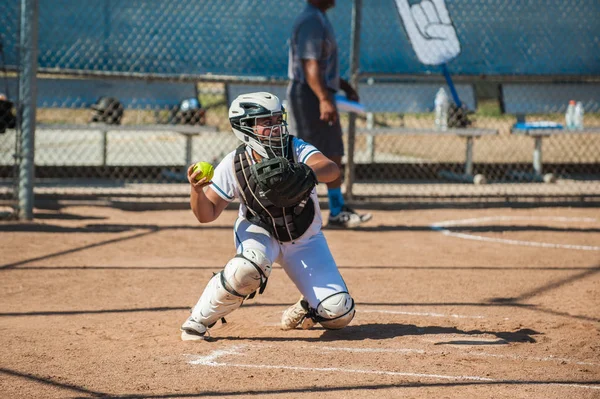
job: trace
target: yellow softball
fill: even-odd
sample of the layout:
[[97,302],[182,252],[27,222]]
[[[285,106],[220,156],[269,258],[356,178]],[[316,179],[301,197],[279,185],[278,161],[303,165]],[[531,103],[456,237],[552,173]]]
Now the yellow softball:
[[198,162],[194,165],[193,170],[194,173],[198,171],[200,169],[201,173],[197,175],[195,179],[198,180],[203,179],[201,178],[207,177],[207,181],[209,181],[213,178],[214,174],[214,169],[213,167],[210,163],[202,161],[203,162]]

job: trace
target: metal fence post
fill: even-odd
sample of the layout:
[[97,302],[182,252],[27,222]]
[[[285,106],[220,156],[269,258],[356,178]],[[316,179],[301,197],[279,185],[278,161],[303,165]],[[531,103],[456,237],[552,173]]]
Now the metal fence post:
[[[350,65],[350,79],[349,83],[358,91],[360,52],[360,35],[362,4],[362,0],[354,0],[353,4],[352,15],[351,42]],[[345,188],[346,197],[349,201],[353,199],[352,187],[354,179],[354,160],[355,146],[356,124],[356,113],[349,113],[347,156],[345,168]]]
[[[375,134],[367,134],[366,139],[367,159],[369,163],[373,163],[375,159]],[[373,112],[366,112],[366,128],[371,131],[374,127],[374,116]]]
[[21,30],[20,35],[21,69],[19,91],[21,122],[21,141],[19,159],[19,188],[18,192],[19,204],[19,219],[33,220],[34,192],[34,153],[36,106],[36,83],[38,39],[38,15],[39,7],[38,0],[21,0]]
[[108,140],[108,131],[104,129],[104,130],[101,131],[102,138],[101,136],[102,142],[102,152],[101,157],[102,155],[102,166],[106,166],[107,164]]

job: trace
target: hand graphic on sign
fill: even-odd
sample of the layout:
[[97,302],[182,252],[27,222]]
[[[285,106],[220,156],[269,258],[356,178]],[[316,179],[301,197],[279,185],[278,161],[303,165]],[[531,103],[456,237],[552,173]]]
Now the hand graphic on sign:
[[416,4],[410,5],[408,0],[395,0],[397,5],[398,11],[414,50],[418,58],[423,64],[430,65],[438,65],[446,63],[457,56],[461,52],[460,43],[446,7],[445,0],[424,0]]

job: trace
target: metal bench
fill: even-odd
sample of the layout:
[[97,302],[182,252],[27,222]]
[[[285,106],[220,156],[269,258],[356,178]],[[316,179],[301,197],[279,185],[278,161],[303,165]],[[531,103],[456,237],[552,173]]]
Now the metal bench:
[[[357,134],[367,134],[367,150],[370,155],[370,160],[374,159],[375,139],[377,135],[394,135],[398,134],[411,135],[456,135],[465,138],[465,160],[463,173],[459,174],[448,171],[440,171],[439,176],[446,179],[481,184],[487,182],[484,175],[473,175],[473,153],[474,139],[479,137],[498,134],[497,130],[491,129],[469,128],[449,128],[445,130],[438,130],[433,127],[429,128],[408,128],[404,127],[374,128],[373,113],[395,113],[399,114],[418,113],[428,113],[434,111],[434,99],[438,90],[444,84],[421,82],[417,83],[381,82],[359,85],[361,100],[367,111],[367,124],[366,128],[357,129]],[[458,84],[456,88],[457,93],[462,102],[471,110],[476,109],[476,99],[472,85],[464,84]]]
[[543,139],[553,135],[592,133],[600,133],[600,127],[585,127],[579,130],[568,130],[561,125],[551,128],[544,128],[539,126],[527,125],[525,117],[529,114],[544,114],[559,113],[564,114],[570,100],[582,101],[586,113],[600,112],[600,83],[506,83],[501,86],[501,98],[503,111],[507,114],[516,115],[517,123],[511,130],[511,134],[528,136],[533,138],[534,142],[532,161],[533,173],[512,172],[512,176],[520,179],[550,183],[556,181],[556,176],[550,173],[543,174],[543,160],[542,143]]
[[[394,82],[372,82],[366,83],[360,83],[358,89],[361,101],[367,112],[367,127],[357,129],[356,134],[366,135],[367,151],[369,162],[375,162],[375,143],[377,135],[394,135],[398,134],[413,135],[433,134],[438,135],[456,135],[465,138],[466,144],[465,154],[464,173],[460,174],[444,171],[440,172],[440,177],[452,180],[477,183],[485,183],[485,177],[481,175],[473,176],[473,149],[474,139],[482,136],[499,134],[497,130],[491,129],[468,128],[452,129],[441,131],[434,128],[406,128],[402,127],[378,128],[374,127],[373,118],[374,113],[394,113],[398,114],[421,113],[434,112],[434,99],[437,92],[443,84],[434,83]],[[287,83],[277,84],[250,84],[234,83],[228,84],[226,88],[228,104],[239,94],[255,91],[268,91],[285,100]],[[455,87],[461,100],[469,109],[474,110],[476,106],[475,94],[472,85],[460,84]]]
[[[76,124],[36,124],[36,130],[43,131],[47,130],[60,131],[90,131],[99,132],[102,136],[102,165],[106,166],[108,133],[112,131],[175,132],[185,136],[185,153],[182,159],[183,165],[188,166],[192,161],[192,138],[202,133],[218,131],[216,127],[209,126],[184,125],[165,123],[160,123],[158,116],[160,111],[171,111],[177,108],[183,99],[198,98],[197,86],[191,82],[110,79],[106,78],[85,79],[37,78],[37,108],[57,108],[88,109],[101,97],[112,97],[118,99],[126,110],[150,110],[155,112],[155,124],[138,124],[116,125],[98,123]],[[8,80],[9,93],[17,93],[17,81],[14,77]]]

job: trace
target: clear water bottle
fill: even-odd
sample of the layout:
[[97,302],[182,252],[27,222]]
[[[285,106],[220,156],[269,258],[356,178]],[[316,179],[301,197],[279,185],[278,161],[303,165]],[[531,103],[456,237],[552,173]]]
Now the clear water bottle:
[[444,88],[440,88],[437,93],[435,99],[434,103],[435,107],[435,125],[436,129],[441,130],[447,130],[448,124],[449,99]]
[[567,108],[565,115],[565,124],[567,129],[571,130],[575,128],[574,120],[575,106],[576,104],[574,100],[570,100],[568,105]]
[[578,130],[583,130],[584,107],[581,101],[577,102],[574,108],[574,115],[573,120],[574,128]]

